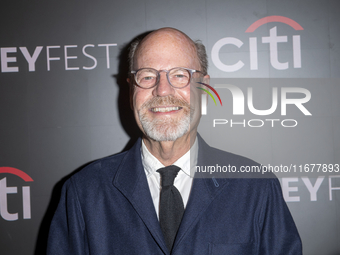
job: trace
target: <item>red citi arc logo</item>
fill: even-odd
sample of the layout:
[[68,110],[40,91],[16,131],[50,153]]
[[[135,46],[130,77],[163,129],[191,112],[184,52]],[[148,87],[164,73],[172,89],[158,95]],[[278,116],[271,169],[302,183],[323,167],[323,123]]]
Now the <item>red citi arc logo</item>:
[[[220,49],[226,45],[233,45],[239,48],[241,48],[244,43],[240,39],[233,37],[226,37],[217,41],[212,48],[211,55],[213,64],[220,70],[226,72],[235,72],[244,67],[245,63],[240,60],[233,64],[226,64],[221,61],[220,56]],[[275,26],[269,30],[269,36],[263,36],[261,42],[264,44],[269,44],[270,65],[277,70],[285,70],[289,68],[289,62],[280,62],[278,56],[278,44],[288,42],[288,36],[283,35],[279,36],[277,33],[277,26]],[[256,21],[247,28],[245,32],[247,33],[251,33],[261,26],[273,22],[283,23],[290,26],[296,31],[304,30],[302,26],[292,19],[282,16],[267,16]],[[249,62],[250,70],[258,70],[258,37],[249,37]],[[293,60],[293,68],[301,68],[301,40],[300,35],[293,35],[292,38]]]
[[248,27],[249,28],[245,31],[246,33],[253,32],[259,27],[265,24],[272,22],[278,22],[286,24],[290,26],[296,30],[303,30],[302,26],[295,21],[289,18],[282,16],[268,16],[258,20]]
[[[10,213],[8,210],[8,199],[7,194],[18,194],[18,187],[7,187],[7,177],[0,179],[0,214],[2,218],[8,221],[13,221],[18,220],[18,212],[14,213]],[[30,186],[22,186],[23,215],[23,219],[31,219],[31,211],[30,190]],[[12,174],[18,176],[26,182],[33,182],[32,178],[24,172],[18,169],[10,167],[0,167],[0,174],[3,173]]]

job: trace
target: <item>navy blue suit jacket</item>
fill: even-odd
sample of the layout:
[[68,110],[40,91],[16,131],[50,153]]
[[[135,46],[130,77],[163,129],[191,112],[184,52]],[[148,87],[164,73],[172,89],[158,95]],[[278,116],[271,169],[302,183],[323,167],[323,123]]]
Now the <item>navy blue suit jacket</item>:
[[[64,185],[60,202],[52,222],[49,235],[48,250],[48,255],[81,255],[92,254],[96,255],[113,254],[131,255],[136,254],[169,254],[159,224],[151,197],[146,177],[141,160],[141,140],[139,140],[132,149],[126,152],[96,161],[70,178]],[[266,255],[295,255],[302,254],[301,242],[296,228],[290,213],[283,199],[279,182],[276,178],[195,178],[187,206],[171,254],[184,255],[216,254],[235,255],[253,254]],[[239,167],[243,165],[258,165],[249,159],[209,147],[199,136],[199,144],[198,165],[229,165]]]

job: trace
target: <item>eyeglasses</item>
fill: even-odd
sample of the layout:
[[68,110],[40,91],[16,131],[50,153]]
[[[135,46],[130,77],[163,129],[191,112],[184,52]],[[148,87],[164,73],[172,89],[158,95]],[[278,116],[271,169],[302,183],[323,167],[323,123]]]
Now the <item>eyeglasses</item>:
[[176,67],[169,70],[158,70],[151,68],[142,68],[138,70],[130,72],[135,75],[134,76],[135,81],[138,86],[145,89],[149,89],[155,87],[159,83],[160,77],[160,72],[166,72],[167,79],[171,86],[178,88],[184,88],[190,84],[191,78],[194,73],[203,73],[199,71],[187,68],[180,67]]

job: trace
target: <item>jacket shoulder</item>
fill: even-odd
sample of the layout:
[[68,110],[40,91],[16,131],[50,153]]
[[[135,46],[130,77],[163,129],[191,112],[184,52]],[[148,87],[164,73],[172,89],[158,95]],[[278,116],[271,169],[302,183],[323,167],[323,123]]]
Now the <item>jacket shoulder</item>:
[[227,177],[228,178],[276,178],[275,174],[264,171],[262,171],[264,166],[255,161],[246,157],[229,152],[218,149],[210,146],[199,136],[199,145],[198,166],[210,167],[213,169],[222,169],[222,171],[214,173],[215,177],[223,178]]
[[76,173],[71,176],[70,180],[78,185],[85,185],[99,181],[99,182],[107,180],[112,180],[124,159],[128,155],[128,151],[120,153],[102,158],[91,163],[86,166]]

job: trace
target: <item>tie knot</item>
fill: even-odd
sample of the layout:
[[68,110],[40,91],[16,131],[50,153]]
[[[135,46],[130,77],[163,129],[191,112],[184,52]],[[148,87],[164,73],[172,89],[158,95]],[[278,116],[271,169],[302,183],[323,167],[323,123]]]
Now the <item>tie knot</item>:
[[172,186],[177,175],[180,169],[180,168],[174,165],[171,165],[166,167],[158,169],[157,172],[159,172],[161,176],[161,186],[163,187],[168,186]]

